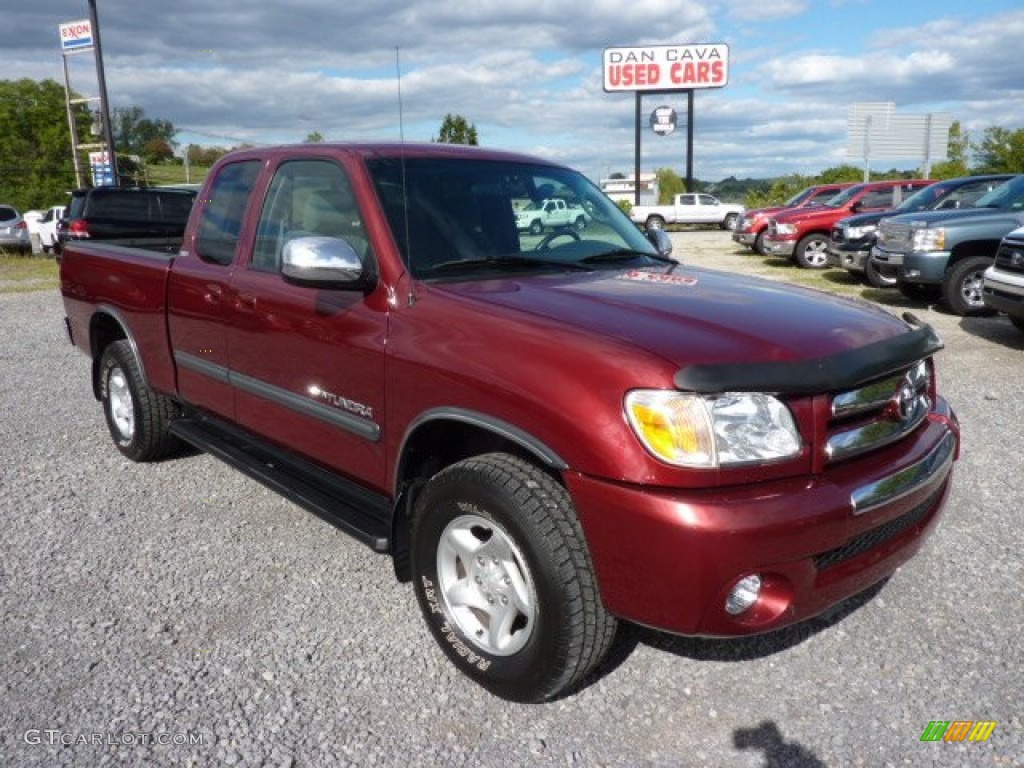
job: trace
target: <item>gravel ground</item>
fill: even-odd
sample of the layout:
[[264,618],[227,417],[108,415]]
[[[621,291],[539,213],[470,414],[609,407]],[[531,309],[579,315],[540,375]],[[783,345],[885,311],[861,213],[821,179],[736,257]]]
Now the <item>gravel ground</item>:
[[[1024,338],[1003,317],[964,320],[890,294],[864,290],[896,312],[908,307],[936,326],[947,345],[939,360],[940,384],[964,423],[964,447],[946,519],[921,553],[882,587],[829,616],[771,636],[735,641],[691,640],[638,629],[625,631],[602,671],[576,694],[547,705],[513,705],[491,697],[456,673],[426,633],[410,587],[394,582],[390,562],[206,455],[194,454],[158,464],[133,465],[114,449],[88,385],[88,362],[63,337],[61,300],[52,291],[0,296],[0,409],[0,616],[0,765],[533,766],[1007,766],[1024,764],[1020,599],[1020,513],[1024,506],[1021,424]],[[725,232],[675,233],[685,260],[742,272],[763,268],[763,260],[736,250]],[[996,720],[998,725],[987,743],[921,743],[920,736],[931,720]]]

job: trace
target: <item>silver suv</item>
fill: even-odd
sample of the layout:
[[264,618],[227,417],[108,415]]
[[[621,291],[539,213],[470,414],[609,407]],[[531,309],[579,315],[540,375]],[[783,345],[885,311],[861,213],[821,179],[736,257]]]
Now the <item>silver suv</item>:
[[18,211],[13,206],[0,204],[0,250],[15,250],[21,253],[30,253],[32,247],[28,229],[26,223]]

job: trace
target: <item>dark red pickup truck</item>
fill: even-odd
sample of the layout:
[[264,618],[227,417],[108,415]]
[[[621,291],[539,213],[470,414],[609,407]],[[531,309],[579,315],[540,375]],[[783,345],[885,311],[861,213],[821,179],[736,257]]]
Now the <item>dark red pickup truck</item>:
[[[608,651],[619,618],[686,635],[731,636],[763,632],[808,618],[886,578],[917,551],[938,520],[959,448],[957,420],[936,389],[933,357],[942,345],[929,327],[860,302],[682,265],[670,259],[664,232],[644,236],[589,180],[566,168],[526,156],[450,145],[312,145],[246,150],[226,157],[210,172],[176,256],[113,245],[68,243],[60,267],[70,339],[92,359],[91,383],[118,449],[135,461],[162,458],[186,441],[224,460],[393,558],[398,577],[412,580],[423,614],[439,644],[461,670],[497,695],[523,701],[547,700],[577,685]],[[589,225],[530,236],[516,231],[515,209],[556,196],[586,208]]]

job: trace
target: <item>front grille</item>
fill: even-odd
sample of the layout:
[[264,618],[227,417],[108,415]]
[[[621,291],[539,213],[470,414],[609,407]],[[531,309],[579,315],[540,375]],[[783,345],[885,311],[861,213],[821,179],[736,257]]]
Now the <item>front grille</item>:
[[997,252],[995,263],[996,267],[1003,271],[1024,274],[1024,241],[1020,240],[1012,240],[1008,238],[1004,239]]
[[898,246],[906,246],[911,244],[912,230],[911,225],[896,222],[889,220],[883,220],[879,226],[878,235],[878,244],[886,246],[891,250],[899,250]]
[[876,450],[899,440],[914,431],[925,419],[931,407],[931,374],[928,362],[923,360],[909,368],[846,391],[833,394],[831,401],[831,414],[825,446],[826,458],[832,463]]
[[903,515],[875,528],[851,538],[841,546],[813,557],[814,566],[820,571],[837,565],[860,555],[898,536],[924,520],[933,509],[944,488],[944,484],[925,500]]

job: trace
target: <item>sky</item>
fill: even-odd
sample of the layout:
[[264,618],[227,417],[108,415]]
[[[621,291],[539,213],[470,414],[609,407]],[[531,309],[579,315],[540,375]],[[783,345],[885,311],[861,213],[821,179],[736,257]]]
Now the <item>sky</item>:
[[[634,164],[635,94],[604,92],[602,52],[611,47],[716,44],[728,45],[728,84],[694,91],[694,176],[706,180],[816,173],[844,162],[863,167],[863,158],[847,154],[849,109],[856,102],[893,102],[898,115],[948,114],[978,139],[987,127],[1024,128],[1024,67],[1018,54],[1024,39],[1024,9],[1019,0],[937,0],[905,2],[862,0],[591,0],[582,4],[531,0],[376,0],[372,3],[340,3],[335,0],[293,0],[286,2],[97,0],[108,93],[112,107],[141,106],[148,117],[170,120],[179,130],[177,142],[224,146],[299,142],[315,131],[328,140],[430,141],[448,113],[461,115],[476,126],[482,145],[526,152],[575,167],[595,180],[615,172],[631,174]],[[0,15],[0,79],[63,80],[58,25],[90,16],[87,0],[34,0],[9,4]],[[642,172],[669,167],[686,173],[685,94],[642,97]],[[68,58],[73,88],[89,95],[97,93],[92,56],[83,54]],[[673,106],[679,115],[680,129],[664,137],[650,130],[648,116],[657,106]],[[872,169],[917,168],[920,158],[874,158]]]

